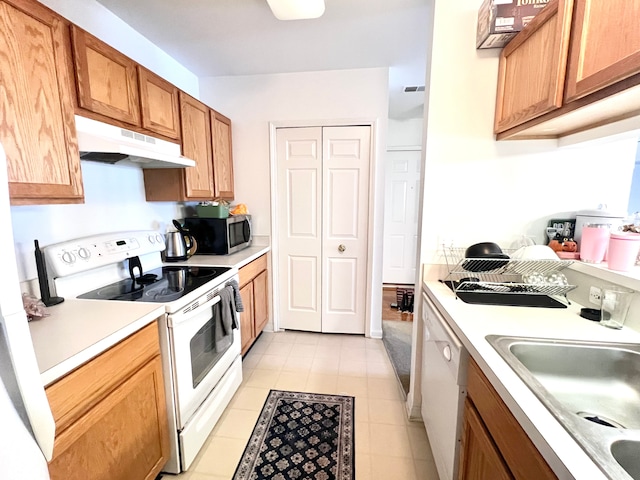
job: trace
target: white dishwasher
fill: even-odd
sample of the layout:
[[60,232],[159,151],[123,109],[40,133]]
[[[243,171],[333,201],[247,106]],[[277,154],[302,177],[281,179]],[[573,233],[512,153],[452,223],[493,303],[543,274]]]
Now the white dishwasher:
[[468,362],[468,352],[423,291],[422,308],[423,336],[421,391],[422,395],[421,413],[426,428],[440,480],[450,480],[457,479],[462,430],[463,407],[466,394],[466,382]]

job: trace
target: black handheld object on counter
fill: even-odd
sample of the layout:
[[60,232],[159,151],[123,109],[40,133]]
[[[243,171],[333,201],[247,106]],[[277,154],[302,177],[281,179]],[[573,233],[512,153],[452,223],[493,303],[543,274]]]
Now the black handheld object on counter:
[[56,296],[51,296],[49,286],[45,260],[43,253],[40,249],[38,239],[34,240],[35,248],[35,257],[42,302],[47,306],[53,306],[63,302],[64,298]]

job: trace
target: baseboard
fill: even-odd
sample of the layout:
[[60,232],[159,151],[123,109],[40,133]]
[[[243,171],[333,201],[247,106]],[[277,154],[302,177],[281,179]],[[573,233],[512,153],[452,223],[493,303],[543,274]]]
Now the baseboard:
[[370,334],[370,338],[381,339],[383,335],[382,332],[381,328],[380,330],[371,330]]

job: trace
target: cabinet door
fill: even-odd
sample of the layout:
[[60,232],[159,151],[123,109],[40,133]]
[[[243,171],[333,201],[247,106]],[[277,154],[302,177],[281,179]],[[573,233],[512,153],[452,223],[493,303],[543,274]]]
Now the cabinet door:
[[71,78],[70,42],[67,23],[37,2],[0,2],[0,141],[6,151],[9,189],[12,204],[55,203],[80,203],[83,199],[81,171],[75,128]]
[[56,439],[53,458],[48,467],[52,480],[109,480],[116,479],[127,480],[154,479],[167,461],[169,440],[161,361],[160,356],[156,356],[84,415],[80,420],[61,433]]
[[464,422],[462,442],[462,453],[460,459],[460,464],[458,480],[512,480],[513,478],[500,453],[483,424],[477,412],[470,401],[466,398],[464,408]]
[[244,355],[253,342],[255,337],[254,330],[254,311],[253,307],[254,299],[254,294],[253,283],[251,282],[240,289],[240,293],[244,307],[244,311],[240,313],[241,350],[241,353]]
[[215,111],[211,111],[211,116],[213,143],[214,186],[216,198],[230,199],[234,199],[234,184],[231,129],[231,120]]
[[72,29],[73,48],[79,107],[115,120],[138,126],[140,125],[140,114],[137,73],[135,62],[116,50],[74,25]]
[[640,72],[640,2],[624,0],[576,0],[571,48],[568,67],[566,101],[572,101]]
[[190,199],[214,199],[212,156],[211,129],[209,107],[180,91],[181,126],[182,150],[184,155],[196,161],[196,166],[184,169],[186,187],[185,198]]
[[268,321],[269,310],[268,289],[268,275],[266,270],[255,277],[253,281],[254,295],[254,318],[255,330],[254,335],[257,336],[265,327]]
[[468,373],[468,394],[482,421],[499,450],[502,457],[509,468],[513,476],[519,480],[558,480],[556,476],[529,437],[476,363],[470,359]]
[[503,50],[500,57],[497,98],[494,131],[500,133],[562,106],[573,0],[551,0],[523,31],[518,34]]
[[142,127],[175,140],[180,140],[179,102],[178,97],[178,88],[146,69],[138,65],[138,74],[140,90],[141,113]]

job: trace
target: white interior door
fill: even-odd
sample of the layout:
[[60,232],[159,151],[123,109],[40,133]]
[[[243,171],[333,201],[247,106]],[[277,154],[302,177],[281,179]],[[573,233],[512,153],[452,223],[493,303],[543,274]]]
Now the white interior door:
[[283,128],[276,130],[278,243],[280,275],[277,282],[279,288],[280,326],[287,329],[341,333],[365,333],[368,211],[371,126],[346,126],[342,127]]
[[387,156],[385,174],[385,210],[383,260],[383,283],[392,284],[414,284],[417,249],[418,207],[420,175],[421,151],[388,151]]
[[321,332],[321,304],[322,180],[322,129],[318,127],[277,129],[276,138],[278,189],[277,201],[279,256],[279,278],[277,282],[279,288],[280,308],[279,324],[281,328]]
[[322,331],[337,333],[365,333],[365,311],[367,259],[368,199],[370,152],[370,126],[352,126],[350,127],[324,127],[323,132],[323,227],[322,268],[323,280],[322,313]]

